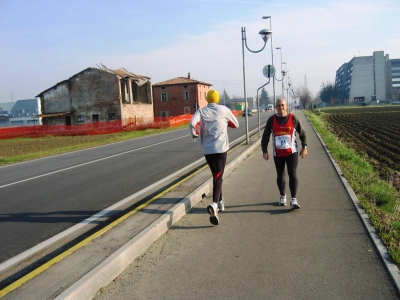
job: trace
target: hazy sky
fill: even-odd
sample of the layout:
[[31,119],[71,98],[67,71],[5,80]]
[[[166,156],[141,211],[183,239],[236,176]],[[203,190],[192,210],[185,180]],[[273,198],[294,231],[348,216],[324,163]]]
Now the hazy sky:
[[[282,57],[294,86],[306,85],[316,95],[324,81],[334,82],[336,69],[355,56],[371,56],[374,51],[383,51],[392,58],[400,58],[400,0],[306,0],[147,0],[62,0],[0,0],[0,103],[34,98],[37,94],[83,70],[101,63],[111,69],[125,68],[130,72],[151,77],[152,84],[191,73],[191,78],[212,84],[214,88],[222,92],[224,87],[230,96],[243,97],[243,77],[241,27],[246,28],[248,46],[253,50],[261,50],[263,43],[258,33],[262,29],[270,29],[270,20],[264,20],[261,16],[272,16],[272,44],[275,69],[280,73],[281,63],[280,51],[276,47],[282,47]],[[271,41],[268,41],[266,48],[256,55],[245,49],[247,96],[255,96],[258,88],[267,82],[262,72],[264,66],[271,63]],[[281,82],[276,82],[276,94],[281,93]],[[272,83],[265,88],[272,95]]]

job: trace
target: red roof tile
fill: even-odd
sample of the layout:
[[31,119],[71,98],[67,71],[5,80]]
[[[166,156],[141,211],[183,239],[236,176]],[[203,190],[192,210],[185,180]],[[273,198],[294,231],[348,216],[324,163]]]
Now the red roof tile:
[[192,83],[201,84],[209,86],[212,86],[212,84],[196,80],[186,77],[177,77],[172,79],[160,82],[153,84],[153,86],[161,86],[170,85],[187,84]]

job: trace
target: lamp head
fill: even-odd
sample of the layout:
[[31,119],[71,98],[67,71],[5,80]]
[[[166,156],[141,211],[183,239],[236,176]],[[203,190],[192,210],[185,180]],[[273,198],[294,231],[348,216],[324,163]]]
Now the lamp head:
[[259,33],[264,42],[266,43],[271,35],[272,35],[272,31],[268,29],[264,29],[259,32]]
[[284,77],[286,75],[286,71],[284,70],[282,70],[282,76]]

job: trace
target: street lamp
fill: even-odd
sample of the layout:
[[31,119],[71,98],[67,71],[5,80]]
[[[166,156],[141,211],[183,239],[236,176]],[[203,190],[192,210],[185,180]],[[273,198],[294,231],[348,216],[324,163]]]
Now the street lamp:
[[277,81],[282,81],[282,97],[284,97],[284,80],[286,73],[285,69],[284,71],[283,68],[283,64],[287,64],[284,62],[282,62],[282,51],[281,47],[277,47],[276,49],[280,50],[281,66],[282,79],[278,79],[276,78]]
[[286,67],[287,67],[286,63],[284,63],[285,65],[285,70],[287,74],[286,79],[286,88],[284,88],[286,91],[287,95],[286,97],[289,108],[289,112],[290,110],[290,95],[289,91],[291,87],[292,83],[291,84],[291,80],[289,76],[289,71],[287,71]]
[[224,86],[225,82],[222,82],[223,86],[223,96],[224,106],[226,106],[225,99],[225,90]]
[[[281,72],[283,72],[283,65],[284,63],[282,61],[282,48],[280,47],[275,48],[278,50],[280,50],[280,54],[281,66]],[[282,81],[282,97],[284,97],[284,81]]]
[[[273,78],[273,93],[274,105],[274,109],[276,105],[275,86],[275,75]],[[271,37],[271,56],[272,66],[274,66],[273,53],[273,49],[272,34]],[[265,16],[261,17],[264,19],[269,19],[270,25],[270,30],[272,30],[272,17],[270,16]]]
[[264,42],[263,46],[260,50],[256,51],[252,50],[247,46],[247,42],[245,26],[241,28],[242,38],[242,48],[243,70],[243,81],[244,87],[245,109],[245,116],[246,138],[246,144],[249,144],[248,127],[248,110],[247,97],[246,90],[245,69],[244,48],[245,45],[247,49],[248,50],[253,53],[258,53],[262,51],[265,47],[268,40],[272,35],[272,31],[267,29],[262,29],[259,33]]

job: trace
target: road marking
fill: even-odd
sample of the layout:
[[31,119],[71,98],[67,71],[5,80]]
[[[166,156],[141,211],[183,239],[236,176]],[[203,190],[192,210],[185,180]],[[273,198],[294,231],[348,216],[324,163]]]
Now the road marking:
[[[94,239],[103,234],[136,213],[167,193],[184,182],[196,175],[203,170],[209,166],[207,164],[192,173],[158,194],[139,206],[117,219],[98,231],[94,233],[82,241],[37,268],[4,288],[5,289],[0,290],[0,298],[4,296],[10,292],[18,288],[55,264],[81,248],[90,243]],[[204,159],[204,157],[184,168],[184,170]],[[239,143],[232,148],[228,152],[232,151],[244,143]],[[93,216],[81,222],[82,223],[89,219],[93,220]],[[109,211],[109,208],[102,211],[103,212],[107,210]],[[176,171],[176,173],[180,172],[183,170]],[[169,175],[171,176],[175,176],[175,172],[174,174]],[[101,215],[101,211],[100,213],[96,215]],[[132,196],[127,198],[131,198]]]
[[22,180],[14,182],[4,185],[0,186],[0,189],[3,188],[32,180],[58,173],[76,168],[90,164],[104,160],[112,158],[123,155],[129,153],[144,149],[158,145],[182,138],[187,137],[187,135],[175,138],[165,141],[146,146],[139,148],[112,155],[110,156],[98,159],[88,162],[84,163],[74,166],[47,173]]
[[89,243],[94,239],[103,234],[128,218],[134,214],[147,206],[156,200],[161,197],[174,188],[178,186],[198,173],[207,167],[207,164],[181,180],[158,194],[150,199],[114,221],[77,244],[37,268],[14,282],[6,287],[0,291],[0,298],[4,296],[13,290],[21,286],[55,264],[76,251]]

